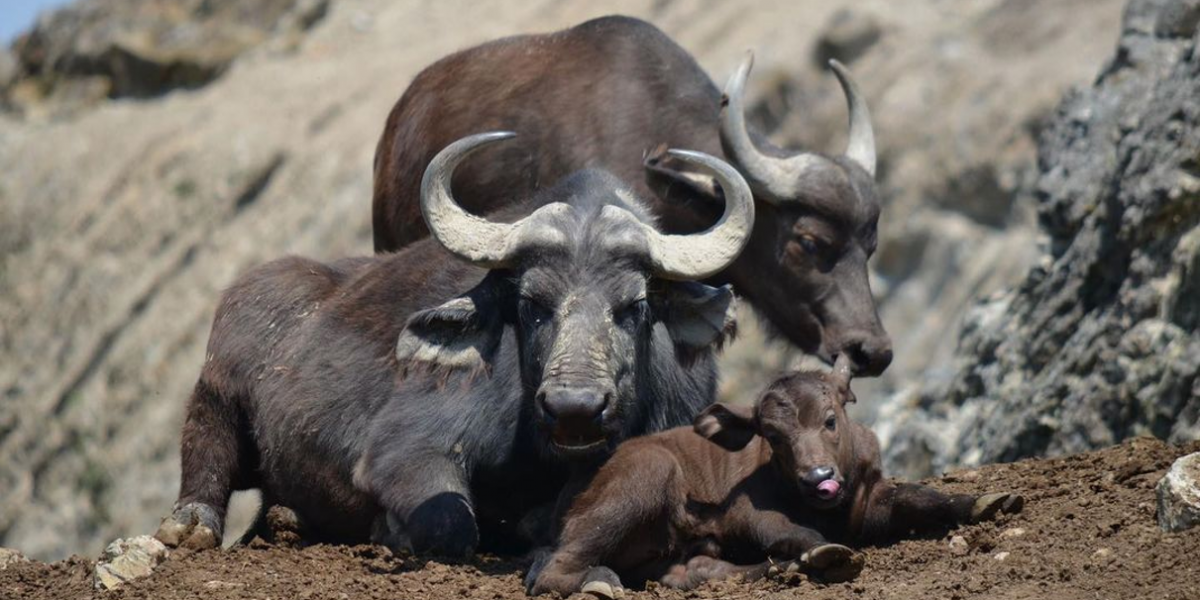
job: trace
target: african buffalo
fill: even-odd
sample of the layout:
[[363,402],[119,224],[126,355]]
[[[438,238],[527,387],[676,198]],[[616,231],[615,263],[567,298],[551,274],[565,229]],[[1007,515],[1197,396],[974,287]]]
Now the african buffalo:
[[878,375],[892,359],[891,341],[880,322],[868,282],[867,261],[875,250],[880,205],[874,181],[876,162],[874,138],[867,106],[849,73],[838,63],[831,63],[849,103],[849,145],[843,156],[781,150],[748,132],[744,117],[744,88],[753,60],[749,55],[728,83],[725,100],[693,58],[654,26],[628,17],[605,17],[554,33],[506,38],[450,55],[420,72],[392,109],[376,151],[373,218],[376,251],[392,251],[428,235],[418,213],[418,180],[428,160],[447,143],[471,131],[501,128],[523,132],[519,142],[488,153],[488,159],[467,167],[454,182],[465,209],[483,215],[583,167],[604,167],[647,200],[665,231],[684,233],[702,230],[719,216],[723,202],[711,178],[660,152],[665,147],[693,148],[728,159],[748,180],[756,198],[758,217],[749,245],[741,257],[708,283],[731,283],[788,341],[830,363],[840,354],[849,354],[859,374]]
[[206,360],[187,409],[182,436],[182,483],[175,509],[156,534],[170,546],[211,547],[220,542],[227,503],[233,490],[261,487],[266,507],[276,503],[296,511],[310,539],[338,541],[383,540],[418,552],[459,556],[475,550],[483,526],[507,537],[529,508],[554,502],[572,466],[590,467],[623,438],[686,423],[714,397],[716,380],[713,353],[735,327],[732,291],[692,282],[724,268],[742,249],[753,225],[754,207],[749,186],[732,167],[708,155],[672,150],[673,157],[711,173],[725,190],[725,215],[708,232],[678,236],[659,233],[636,197],[616,178],[602,171],[584,170],[537,194],[515,223],[489,221],[468,214],[457,205],[449,184],[458,164],[471,153],[512,134],[474,134],[450,145],[433,159],[423,178],[420,207],[435,237],[392,254],[322,263],[293,256],[267,264],[242,276],[224,295],[214,319]]
[[1024,500],[1008,492],[984,495],[944,494],[928,486],[886,480],[882,477],[878,440],[869,429],[848,419],[843,405],[855,399],[849,387],[849,367],[841,356],[832,374],[805,372],[787,375],[770,384],[754,405],[713,405],[698,416],[693,425],[631,440],[622,445],[570,507],[556,551],[534,566],[527,580],[531,593],[557,592],[565,596],[582,589],[613,598],[621,587],[620,577],[656,580],[675,587],[692,587],[707,579],[739,574],[751,579],[768,574],[772,561],[787,562],[821,580],[842,581],[855,577],[864,565],[861,556],[845,545],[887,541],[934,532],[1020,510]]

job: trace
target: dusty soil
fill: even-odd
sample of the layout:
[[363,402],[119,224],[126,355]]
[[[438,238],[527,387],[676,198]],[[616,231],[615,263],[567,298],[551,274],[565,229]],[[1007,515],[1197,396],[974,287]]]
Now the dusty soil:
[[[1200,442],[1177,447],[1141,437],[1110,449],[1058,459],[1026,461],[952,473],[931,483],[948,490],[970,492],[1013,489],[1026,497],[1025,512],[955,532],[968,542],[966,553],[952,551],[949,538],[907,541],[890,547],[866,549],[867,568],[856,581],[824,586],[803,579],[749,583],[734,580],[714,583],[688,593],[654,586],[629,595],[630,599],[739,598],[872,599],[913,598],[1096,599],[1153,598],[1159,600],[1196,600],[1200,595],[1200,530],[1167,535],[1155,525],[1154,485],[1176,457],[1200,450]],[[248,547],[173,556],[150,577],[105,594],[91,591],[91,561],[77,556],[57,563],[28,562],[0,571],[0,598],[38,600],[54,598],[155,599],[209,598],[392,599],[486,598],[491,599],[523,598],[520,561],[489,557],[456,566],[396,555],[381,547],[314,546],[300,549],[257,544]]]

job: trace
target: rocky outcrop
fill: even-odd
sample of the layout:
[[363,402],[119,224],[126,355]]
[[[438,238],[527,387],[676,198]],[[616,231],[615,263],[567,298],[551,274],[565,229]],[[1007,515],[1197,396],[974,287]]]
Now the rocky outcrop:
[[274,36],[292,39],[324,17],[329,0],[173,0],[150,2],[142,0],[83,0],[47,16],[14,43],[9,67],[0,66],[0,105],[24,112],[60,112],[94,104],[104,98],[148,98],[179,88],[190,89],[205,85],[220,75],[236,57]]
[[910,474],[927,474],[954,464],[971,464],[1074,452],[1104,446],[1141,433],[1177,442],[1200,437],[1200,47],[1192,0],[1135,0],[1128,5],[1117,50],[1090,90],[1068,96],[1041,137],[1036,184],[1038,222],[1047,239],[1044,254],[1016,288],[977,305],[964,324],[952,378],[930,381],[915,393],[901,394],[883,411],[889,416],[885,446],[892,466]]

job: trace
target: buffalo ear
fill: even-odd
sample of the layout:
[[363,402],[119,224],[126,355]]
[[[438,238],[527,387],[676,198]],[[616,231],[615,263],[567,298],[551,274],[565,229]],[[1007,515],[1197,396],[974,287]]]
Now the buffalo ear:
[[716,206],[722,206],[724,201],[723,192],[713,177],[697,170],[693,166],[667,154],[668,145],[662,144],[648,154],[643,163],[646,170],[646,181],[648,186],[656,196],[668,200],[677,199],[682,202],[681,192],[686,195],[698,194],[708,200],[713,201]]
[[494,278],[490,275],[472,290],[441,305],[414,313],[409,318],[397,341],[395,352],[398,362],[405,371],[415,368],[424,368],[432,371],[463,370],[489,370],[503,331],[503,322],[499,305],[500,300],[492,289]]
[[717,403],[708,407],[694,419],[693,428],[697,434],[730,451],[742,450],[758,432],[754,406],[732,405]]
[[666,327],[677,351],[686,358],[693,357],[701,351],[714,347],[718,348],[736,335],[737,323],[736,319],[737,307],[736,299],[730,286],[713,287],[694,282],[666,282],[664,290],[652,295],[655,312]]

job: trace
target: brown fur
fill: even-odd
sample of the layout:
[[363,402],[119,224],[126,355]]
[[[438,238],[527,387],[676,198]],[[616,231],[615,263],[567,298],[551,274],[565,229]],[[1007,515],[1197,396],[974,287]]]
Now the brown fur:
[[[714,405],[698,416],[693,428],[682,427],[625,442],[570,508],[555,552],[530,575],[531,593],[555,592],[566,595],[595,580],[619,586],[619,579],[609,569],[628,580],[656,580],[679,587],[691,587],[708,578],[740,573],[752,578],[766,573],[769,560],[799,560],[818,577],[846,578],[862,567],[846,549],[839,564],[822,564],[812,558],[831,543],[860,544],[887,541],[910,535],[940,531],[981,516],[974,496],[942,494],[929,487],[888,481],[882,477],[878,440],[868,428],[847,419],[843,404],[854,397],[818,373],[787,375],[771,385],[754,406]],[[821,500],[805,474],[828,465],[843,486],[835,500]],[[1009,509],[1019,501],[1007,500]],[[834,430],[826,425],[832,416]]]

